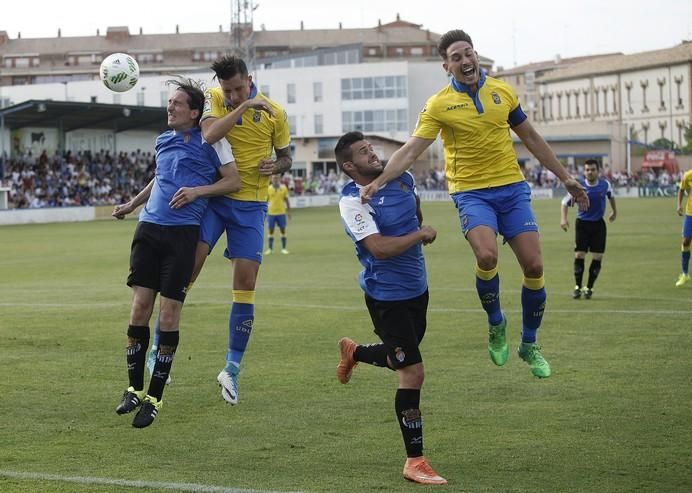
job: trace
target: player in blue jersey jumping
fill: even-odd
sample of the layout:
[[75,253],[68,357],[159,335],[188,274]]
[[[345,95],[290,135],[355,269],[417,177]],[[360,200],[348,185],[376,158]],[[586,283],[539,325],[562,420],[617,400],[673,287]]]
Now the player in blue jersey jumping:
[[[590,205],[588,209],[578,211],[575,223],[575,246],[574,275],[576,283],[573,294],[573,299],[579,299],[583,295],[585,299],[591,299],[593,292],[593,286],[600,272],[606,245],[607,228],[603,218],[606,211],[606,198],[609,202],[611,207],[609,222],[615,221],[617,214],[616,204],[610,183],[599,175],[599,165],[598,161],[591,159],[585,162],[584,169],[584,180],[579,182],[585,189],[588,196]],[[575,199],[567,194],[561,202],[561,227],[565,232],[569,227],[567,215],[569,207],[575,205]],[[583,278],[586,253],[590,251],[592,255],[587,284],[583,286]]]
[[[177,87],[167,104],[167,120],[170,130],[160,135],[155,144],[156,167],[155,176],[147,186],[129,202],[115,206],[112,215],[120,220],[144,203],[131,246],[130,269],[127,281],[133,292],[126,351],[129,385],[116,409],[117,414],[127,414],[141,406],[132,423],[133,427],[142,428],[148,426],[154,421],[162,404],[162,396],[179,340],[179,324],[182,307],[193,270],[201,220],[207,205],[207,197],[229,193],[240,189],[241,181],[229,143],[224,138],[212,146],[204,141],[199,124],[204,105],[204,93],[192,82],[172,81]],[[150,334],[149,324],[157,294],[160,293],[160,334],[159,345],[148,390],[144,391],[144,369]]]
[[424,371],[419,345],[425,335],[428,300],[427,275],[421,246],[435,241],[436,232],[431,226],[422,226],[422,217],[413,177],[410,173],[404,173],[375,193],[368,204],[361,203],[359,189],[368,184],[382,172],[383,166],[370,144],[360,132],[349,132],[340,138],[335,149],[336,160],[341,170],[352,179],[342,189],[339,207],[343,223],[347,233],[355,244],[357,256],[364,269],[358,277],[375,330],[383,343],[359,345],[347,337],[339,341],[341,358],[336,371],[339,382],[343,384],[349,382],[354,367],[360,362],[395,370],[399,378],[399,386],[395,396],[396,415],[404,441],[407,457],[403,473],[407,480],[425,484],[447,484],[446,480],[434,472],[423,455],[422,421],[419,403]]
[[546,300],[543,265],[536,219],[530,206],[531,192],[519,167],[509,129],[513,131],[541,164],[553,172],[583,208],[588,207],[588,198],[580,184],[571,177],[542,137],[536,132],[523,111],[513,88],[501,80],[488,76],[481,67],[470,36],[461,29],[446,32],[439,40],[438,51],[443,60],[443,68],[450,77],[450,83],[427,100],[411,138],[391,157],[382,174],[360,190],[362,199],[371,200],[379,188],[409,168],[423,151],[440,135],[444,146],[445,170],[449,191],[458,211],[461,228],[475,255],[476,289],[489,323],[488,350],[492,362],[499,366],[505,365],[509,355],[506,334],[507,321],[500,305],[500,286],[497,266],[498,260],[497,234],[501,234],[512,249],[523,271],[521,295],[522,315],[522,331],[518,354],[528,365],[533,375],[542,378],[549,377],[552,372],[537,343],[537,332],[541,324]]

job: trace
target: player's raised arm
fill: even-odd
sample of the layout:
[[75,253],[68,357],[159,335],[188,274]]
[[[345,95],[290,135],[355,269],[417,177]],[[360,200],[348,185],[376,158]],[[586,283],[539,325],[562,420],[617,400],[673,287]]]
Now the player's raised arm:
[[405,144],[392,155],[382,173],[369,184],[361,188],[360,192],[361,200],[366,202],[384,185],[394,178],[399,176],[411,167],[420,154],[431,145],[434,140],[419,138],[421,137],[411,137]]
[[589,199],[584,189],[567,171],[557,158],[553,151],[543,138],[534,128],[528,120],[524,120],[523,122],[511,128],[522,141],[526,147],[539,161],[541,165],[553,172],[562,183],[578,205],[581,210],[587,210],[589,206]]

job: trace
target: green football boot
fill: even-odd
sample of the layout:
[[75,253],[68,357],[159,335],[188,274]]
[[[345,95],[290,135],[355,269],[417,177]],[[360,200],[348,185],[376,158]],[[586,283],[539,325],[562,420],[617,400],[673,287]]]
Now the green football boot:
[[539,378],[548,378],[551,374],[551,369],[549,364],[541,354],[539,345],[535,343],[522,343],[519,346],[517,351],[520,358],[526,362],[529,366],[533,375]]
[[502,366],[507,362],[509,352],[506,337],[506,328],[507,322],[505,314],[502,312],[502,321],[497,325],[490,325],[488,333],[488,349],[490,358],[495,365]]

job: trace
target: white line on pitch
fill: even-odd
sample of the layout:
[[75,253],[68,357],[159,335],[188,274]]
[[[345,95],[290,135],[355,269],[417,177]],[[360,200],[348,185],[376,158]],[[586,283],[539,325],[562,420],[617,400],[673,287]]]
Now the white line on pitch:
[[[84,303],[26,303],[0,302],[0,307],[61,308],[67,309],[96,308],[103,308],[119,306],[130,306],[129,300],[120,302]],[[659,309],[604,309],[597,310],[589,309],[588,314],[612,314],[635,315],[692,315],[692,309],[685,310]],[[256,304],[262,306],[280,307],[288,309],[322,309],[352,311],[362,311],[364,306],[348,305],[305,304],[268,302]],[[428,311],[435,313],[481,313],[481,308],[460,308],[430,307]],[[217,305],[227,307],[229,303],[225,301],[207,300],[190,302],[185,306],[200,306]],[[575,314],[582,314],[586,312],[582,309],[554,309],[548,308],[548,313]],[[522,313],[521,309],[506,309],[506,313]]]
[[31,472],[21,472],[4,470],[0,470],[0,477],[19,479],[46,481],[52,481],[85,484],[93,484],[115,486],[121,486],[137,488],[150,488],[171,490],[175,491],[213,493],[290,493],[288,492],[278,492],[262,490],[235,488],[189,483],[164,482],[131,480],[78,476],[65,476],[52,474]]

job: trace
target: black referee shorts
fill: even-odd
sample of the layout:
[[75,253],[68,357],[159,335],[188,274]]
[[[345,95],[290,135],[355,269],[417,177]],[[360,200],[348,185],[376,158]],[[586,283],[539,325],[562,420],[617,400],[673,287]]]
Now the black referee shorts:
[[427,323],[427,310],[429,295],[427,290],[423,294],[415,298],[401,301],[379,301],[365,295],[365,299],[376,333],[385,345],[390,362],[394,369],[407,367],[422,362],[422,357],[419,350],[419,345],[425,334]]
[[587,221],[576,219],[575,226],[575,251],[579,251],[597,253],[605,253],[607,231],[605,222],[602,218],[598,221]]
[[146,222],[139,222],[132,241],[130,261],[130,270],[127,280],[128,287],[134,285],[151,289],[160,292],[161,296],[183,302],[185,298],[187,287],[190,281],[194,267],[196,246],[199,238],[199,226],[164,226]]

